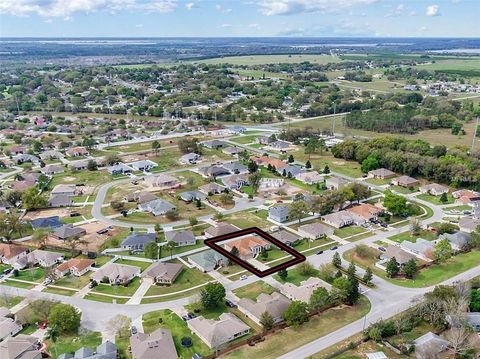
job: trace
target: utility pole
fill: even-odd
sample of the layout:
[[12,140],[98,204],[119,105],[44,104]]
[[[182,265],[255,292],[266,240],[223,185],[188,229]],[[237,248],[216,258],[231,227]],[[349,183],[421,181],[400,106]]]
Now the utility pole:
[[476,136],[478,128],[480,118],[478,115],[476,118],[476,124],[473,135],[472,143],[471,148],[471,152],[473,153],[475,146]]

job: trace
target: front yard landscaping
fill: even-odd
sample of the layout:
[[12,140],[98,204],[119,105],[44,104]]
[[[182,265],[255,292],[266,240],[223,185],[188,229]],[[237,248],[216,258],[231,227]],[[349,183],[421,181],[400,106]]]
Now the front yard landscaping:
[[100,283],[92,289],[92,293],[102,293],[111,295],[124,296],[132,296],[140,285],[140,278],[136,277],[126,286],[120,285],[112,285],[108,284]]
[[[209,275],[202,272],[196,269],[189,269],[185,268],[179,275],[173,284],[169,286],[152,285],[147,292],[145,296],[149,296],[166,294],[184,290],[203,284],[205,284],[212,279]],[[189,295],[188,292],[183,295]],[[170,297],[167,299],[171,299]]]
[[247,298],[252,299],[254,302],[260,293],[270,294],[274,292],[275,288],[266,283],[262,281],[258,281],[237,289],[232,292],[240,298]]
[[418,198],[422,200],[424,200],[436,205],[443,205],[450,204],[454,203],[455,200],[451,194],[449,193],[447,196],[447,202],[443,202],[439,199],[441,199],[441,196],[435,196],[427,194],[423,194],[416,196]]
[[72,353],[79,349],[83,347],[87,347],[93,350],[102,343],[102,337],[100,332],[95,332],[89,331],[84,334],[63,334],[58,336],[56,342],[49,340],[45,341],[47,342],[49,352],[54,356],[58,353],[58,355],[65,353]]

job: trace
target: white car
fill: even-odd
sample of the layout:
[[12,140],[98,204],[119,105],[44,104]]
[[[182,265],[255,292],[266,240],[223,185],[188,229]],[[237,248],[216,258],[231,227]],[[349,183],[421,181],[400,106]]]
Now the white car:
[[248,278],[247,275],[242,275],[240,278],[240,280],[246,280]]

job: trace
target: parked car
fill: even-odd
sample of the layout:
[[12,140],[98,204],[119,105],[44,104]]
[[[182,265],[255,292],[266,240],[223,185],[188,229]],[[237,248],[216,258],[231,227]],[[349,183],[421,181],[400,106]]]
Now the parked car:
[[231,301],[227,299],[225,302],[225,305],[228,307],[232,308],[236,308],[237,306],[236,304]]
[[135,326],[131,326],[130,332],[131,330],[131,335],[133,335],[137,334],[137,328]]
[[246,280],[248,278],[247,275],[242,275],[240,278],[240,280]]
[[12,272],[13,269],[11,268],[7,268],[9,269],[5,269],[3,272],[4,274],[8,274]]
[[386,250],[386,248],[381,246],[377,248],[379,249],[378,250],[382,251],[383,252],[387,251]]
[[39,325],[39,329],[46,329],[48,325],[48,320],[46,320]]
[[323,250],[321,250],[316,253],[318,255],[323,254]]
[[196,315],[190,312],[188,312],[187,315],[189,319],[193,319],[196,318]]
[[52,279],[48,278],[44,280],[42,284],[44,285],[48,285],[52,283],[53,281]]
[[334,246],[332,247],[331,248],[332,252],[333,251],[338,249],[338,246]]

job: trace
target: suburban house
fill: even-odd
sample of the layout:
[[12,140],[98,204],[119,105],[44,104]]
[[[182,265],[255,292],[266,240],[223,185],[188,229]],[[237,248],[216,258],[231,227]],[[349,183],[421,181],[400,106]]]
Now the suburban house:
[[153,194],[153,193],[145,191],[136,191],[136,192],[128,194],[124,199],[128,202],[136,202],[139,204],[151,201],[157,199],[158,197]]
[[273,237],[284,244],[288,245],[289,246],[293,246],[293,245],[296,241],[300,239],[300,237],[295,234],[283,229],[280,230],[275,232],[271,234],[272,236]]
[[76,186],[73,184],[58,184],[52,189],[51,193],[52,197],[54,195],[56,195],[75,196]]
[[73,202],[73,200],[72,196],[59,194],[60,195],[51,195],[49,199],[48,200],[48,206],[53,208],[66,207],[72,206]]
[[64,257],[62,253],[42,250],[37,249],[27,254],[27,256],[22,258],[21,260],[17,261],[17,264],[24,264],[23,268],[29,264],[37,264],[43,267],[50,267],[63,261]]
[[273,318],[275,323],[282,321],[282,314],[287,309],[291,302],[287,297],[277,292],[270,294],[260,293],[254,302],[251,298],[243,298],[239,300],[238,305],[239,310],[247,317],[251,319],[258,324],[260,324],[261,317],[263,313],[268,312]]
[[231,313],[222,313],[217,320],[206,319],[202,316],[197,317],[188,321],[187,324],[191,331],[195,334],[206,344],[211,348],[216,348],[221,345],[243,336],[250,332],[250,327]]
[[186,191],[179,193],[178,197],[185,202],[188,203],[199,200],[202,201],[206,199],[206,195],[198,191]]
[[58,359],[90,359],[118,359],[118,349],[116,345],[111,342],[107,340],[107,341],[97,346],[95,350],[93,350],[87,347],[83,347],[79,349],[71,356],[71,353],[67,353],[59,355]]
[[301,173],[303,173],[307,171],[301,167],[302,166],[292,164],[288,164],[285,167],[276,169],[277,173],[283,176],[286,176],[290,178],[294,178]]
[[438,335],[431,332],[429,332],[414,340],[413,342],[416,351],[421,352],[422,347],[428,348],[428,352],[431,353],[433,357],[437,357],[439,354],[447,349],[449,345],[449,342]]
[[195,164],[199,161],[201,160],[201,156],[199,154],[195,153],[188,153],[180,157],[180,161],[179,159],[180,164]]
[[52,234],[53,237],[62,240],[68,240],[72,238],[77,238],[82,236],[86,234],[86,230],[84,228],[80,227],[75,227],[71,224],[67,224],[55,229],[55,230]]
[[332,228],[328,226],[318,222],[302,225],[298,227],[298,232],[302,237],[307,238],[314,240],[321,239],[319,238],[324,238],[329,235],[333,234],[333,230]]
[[430,183],[432,184],[427,184],[419,187],[420,192],[424,194],[427,194],[435,196],[440,196],[444,194],[449,192],[449,188],[446,186],[440,184],[434,183]]
[[88,156],[89,154],[88,150],[84,147],[74,147],[66,150],[66,154],[70,157],[77,157]]
[[158,164],[157,163],[150,160],[139,160],[141,161],[136,161],[127,163],[128,166],[132,168],[136,171],[147,172],[154,168],[158,166]]
[[421,259],[429,262],[433,260],[434,248],[435,250],[434,244],[431,242],[421,238],[417,238],[415,242],[407,241],[408,240],[402,241],[400,245],[402,249],[412,254]]
[[391,183],[394,185],[406,188],[412,188],[417,186],[421,183],[418,180],[412,177],[405,175],[392,179]]
[[141,211],[148,212],[152,213],[155,216],[161,215],[165,215],[168,212],[176,209],[176,206],[162,199],[159,199],[159,198],[154,200],[139,204],[138,207]]
[[222,177],[222,181],[224,185],[228,188],[232,190],[239,190],[242,188],[241,187],[249,185],[249,180],[247,175],[243,174],[244,175],[233,175]]
[[402,266],[410,260],[416,258],[416,256],[404,250],[399,246],[395,245],[388,245],[385,250],[385,252],[382,252],[381,257],[380,255],[381,263],[385,263],[389,260],[394,257],[401,267]]
[[201,143],[207,148],[214,149],[224,148],[223,147],[228,147],[228,143],[223,141],[217,140],[212,140]]
[[201,271],[205,273],[209,272],[223,266],[227,264],[228,262],[227,258],[216,251],[212,249],[208,249],[188,256],[188,262]]
[[303,183],[307,184],[312,185],[319,183],[324,182],[324,175],[318,173],[314,171],[309,171],[311,172],[302,172],[296,175],[295,178]]
[[466,316],[466,319],[468,323],[477,333],[480,332],[480,312],[468,312]]
[[130,337],[130,345],[132,357],[134,359],[150,359],[159,358],[160,354],[162,359],[178,359],[178,356],[172,336],[169,330],[163,328],[159,328],[149,334],[143,333],[136,333]]
[[133,172],[133,168],[132,168],[126,164],[120,162],[118,163],[117,163],[107,167],[107,170],[109,174],[114,175],[124,175]]
[[98,283],[102,282],[106,278],[111,285],[124,285],[129,283],[136,277],[140,275],[140,268],[135,266],[127,265],[112,263],[110,262],[101,267],[95,272],[92,274],[91,278]]
[[222,165],[223,168],[229,171],[229,173],[234,174],[243,174],[248,173],[248,167],[238,162],[229,162],[231,163],[226,163]]
[[331,285],[327,283],[316,277],[311,277],[306,280],[301,281],[299,286],[292,283],[286,283],[281,285],[280,290],[284,296],[293,301],[300,301],[308,303],[313,292],[318,288],[323,287],[330,291]]
[[339,190],[349,184],[349,181],[339,177],[335,177],[334,176],[327,178],[325,181],[325,185],[328,190]]
[[283,186],[285,185],[285,179],[283,178],[261,178],[259,182],[259,189],[263,191],[268,190],[277,190]]
[[273,206],[268,209],[268,219],[270,219],[274,221],[282,223],[288,221],[289,218],[288,213],[289,215],[289,210],[288,206],[282,204],[280,205]]
[[24,261],[27,257],[29,252],[29,248],[17,245],[4,243],[0,243],[0,262],[6,264],[13,266],[15,263]]
[[205,236],[206,238],[210,238],[220,236],[226,234],[232,233],[237,231],[241,228],[239,228],[229,223],[225,222],[218,222],[216,226],[214,226],[210,227],[205,230]]
[[480,224],[480,219],[479,217],[475,215],[475,216],[464,217],[460,218],[459,223],[459,227],[461,232],[471,233],[476,230],[476,229]]
[[177,247],[185,246],[194,245],[196,244],[196,240],[194,235],[192,231],[188,230],[181,230],[179,231],[165,231],[165,240],[168,242],[174,242]]
[[21,331],[23,327],[21,323],[12,318],[5,316],[1,315],[3,316],[0,316],[0,342],[4,341],[6,338],[15,336],[17,334]]
[[214,178],[224,176],[231,174],[230,171],[222,166],[211,165],[209,166],[203,167],[198,169],[199,174],[206,178]]
[[341,228],[350,225],[354,223],[354,219],[350,213],[346,211],[339,211],[322,216],[321,219],[323,221],[327,224],[336,228]]
[[150,175],[145,177],[144,180],[145,184],[148,186],[156,188],[176,188],[180,186],[180,182],[176,177],[166,174],[159,174],[155,175]]
[[27,163],[29,162],[33,164],[39,164],[40,161],[39,158],[34,155],[28,154],[18,154],[20,155],[16,155],[13,159],[15,163],[20,164]]
[[121,247],[130,251],[140,251],[140,252],[144,250],[146,244],[156,241],[156,233],[132,233],[126,237],[121,243]]
[[183,269],[183,265],[181,263],[155,262],[150,265],[142,274],[141,277],[151,279],[155,284],[164,285],[169,285],[173,284],[176,279]]
[[13,337],[9,337],[0,343],[0,358],[5,359],[42,359],[42,354],[40,350],[41,346],[38,338],[31,336],[20,334]]
[[391,178],[396,176],[395,172],[393,172],[389,170],[384,168],[379,168],[381,169],[376,169],[368,172],[368,175],[371,177],[379,179],[386,179]]
[[225,187],[224,187],[220,185],[215,182],[210,182],[210,183],[203,185],[199,187],[199,191],[207,195],[212,195],[221,193],[225,191],[226,190]]
[[95,261],[88,259],[73,258],[64,262],[57,266],[55,270],[55,274],[59,277],[69,274],[79,277],[85,274],[95,265]]
[[368,203],[363,203],[358,205],[347,208],[345,211],[351,214],[354,218],[354,223],[360,224],[364,221],[369,222],[369,221],[377,219],[379,214],[383,213],[383,209]]
[[448,233],[441,234],[437,239],[435,242],[438,243],[438,241],[445,239],[447,239],[451,246],[454,252],[455,251],[456,252],[464,250],[467,246],[471,239],[471,234],[466,232],[458,231],[452,234]]
[[223,148],[222,152],[229,155],[234,156],[236,156],[243,151],[242,149],[235,146],[229,146],[224,148]]
[[480,193],[474,191],[462,189],[454,192],[452,194],[456,201],[454,202],[461,204],[465,204],[472,205],[476,203],[476,202],[480,202]]
[[287,163],[279,159],[271,158],[267,156],[254,156],[250,157],[250,160],[256,163],[257,165],[267,167],[269,165],[277,170],[286,168],[288,165]]
[[63,222],[60,221],[60,217],[58,216],[53,216],[49,217],[45,217],[41,218],[31,219],[30,222],[31,225],[34,230],[40,228],[53,228],[51,229],[57,228],[63,226]]
[[65,169],[63,166],[55,165],[46,165],[45,167],[41,169],[41,171],[43,174],[51,176],[57,174],[62,173],[66,170]]
[[88,161],[86,160],[81,160],[77,161],[74,161],[69,163],[68,166],[71,170],[76,171],[86,170],[88,165]]
[[258,237],[254,236],[248,236],[228,241],[223,244],[224,249],[231,252],[234,247],[238,250],[238,257],[244,260],[248,259],[253,258],[262,252],[262,251],[267,250],[271,247],[270,243]]
[[10,154],[12,155],[16,155],[23,154],[27,152],[27,148],[24,146],[14,146],[10,148]]
[[64,158],[64,156],[60,151],[54,150],[48,150],[43,152],[38,156],[43,160],[53,160],[57,159],[60,160]]

